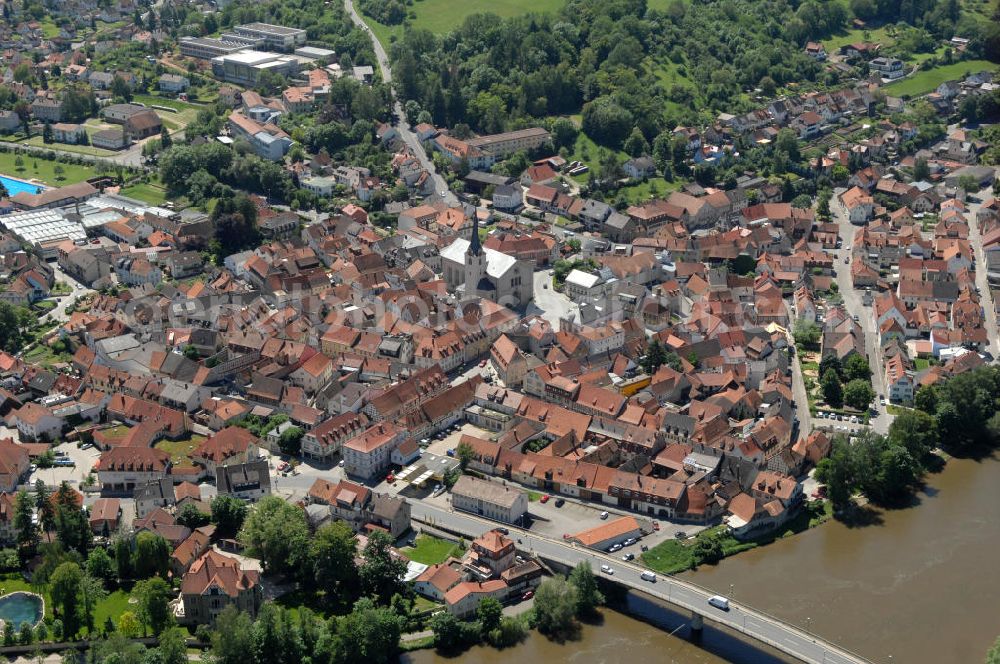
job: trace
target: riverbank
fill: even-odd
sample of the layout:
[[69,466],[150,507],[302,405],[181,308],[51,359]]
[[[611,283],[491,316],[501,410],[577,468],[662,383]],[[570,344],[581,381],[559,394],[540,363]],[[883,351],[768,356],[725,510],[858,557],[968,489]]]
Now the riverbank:
[[703,531],[694,537],[683,540],[674,540],[663,542],[641,555],[642,564],[661,574],[677,574],[694,569],[700,565],[717,563],[725,558],[769,544],[781,539],[795,535],[826,522],[833,516],[833,508],[829,501],[808,501],[793,518],[774,530],[745,540],[738,539],[728,534],[726,526],[720,525]]

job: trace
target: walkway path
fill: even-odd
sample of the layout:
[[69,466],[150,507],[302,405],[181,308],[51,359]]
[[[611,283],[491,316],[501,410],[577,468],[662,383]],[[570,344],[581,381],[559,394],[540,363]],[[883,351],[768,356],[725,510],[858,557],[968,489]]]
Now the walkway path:
[[457,197],[449,189],[446,180],[437,172],[433,163],[429,158],[423,146],[408,124],[402,104],[399,100],[397,92],[392,86],[392,75],[387,54],[379,40],[355,10],[352,0],[344,0],[344,7],[353,22],[367,34],[372,42],[378,64],[384,81],[392,87],[392,92],[395,99],[393,110],[394,115],[392,123],[403,141],[420,162],[422,167],[430,173],[434,183],[435,192],[432,197],[439,197],[451,206],[458,203]]

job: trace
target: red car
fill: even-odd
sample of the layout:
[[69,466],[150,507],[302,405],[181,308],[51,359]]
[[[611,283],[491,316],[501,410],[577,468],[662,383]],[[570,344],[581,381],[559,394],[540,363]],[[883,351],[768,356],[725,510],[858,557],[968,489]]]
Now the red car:
[[387,475],[386,480],[388,482],[391,484],[395,482],[395,478],[394,474],[391,473]]
[[542,503],[546,503],[549,501],[550,497],[548,494],[544,494],[540,499],[541,504]]
[[529,590],[529,591],[525,592],[523,596],[522,595],[522,600],[527,600],[531,599],[534,595],[533,591]]
[[479,366],[480,368],[484,368],[486,365],[488,360],[484,359],[480,361]]

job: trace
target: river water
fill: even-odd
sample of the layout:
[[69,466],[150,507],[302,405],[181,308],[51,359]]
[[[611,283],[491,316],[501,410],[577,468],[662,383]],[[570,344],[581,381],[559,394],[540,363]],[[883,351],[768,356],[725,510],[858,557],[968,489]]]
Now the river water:
[[[744,601],[758,609],[808,629],[877,663],[979,664],[1000,630],[1000,574],[994,568],[1000,558],[1000,462],[994,459],[980,461],[952,459],[941,473],[929,476],[927,486],[912,508],[880,512],[870,525],[849,527],[837,521],[724,561],[717,566],[685,574],[685,578],[726,595],[732,589],[734,601]],[[765,664],[786,661],[774,654],[741,644],[737,639],[707,625],[702,649],[681,638],[686,629],[671,637],[667,632],[680,624],[680,616],[632,596],[627,611],[666,626],[664,630],[613,611],[605,611],[604,625],[584,627],[580,640],[560,646],[534,634],[521,646],[504,651],[478,647],[458,657],[445,659],[428,650],[413,654],[403,661],[419,664],[448,661],[454,664],[495,664],[515,662],[579,662],[589,664],[631,664],[647,661],[699,664],[726,662]]]

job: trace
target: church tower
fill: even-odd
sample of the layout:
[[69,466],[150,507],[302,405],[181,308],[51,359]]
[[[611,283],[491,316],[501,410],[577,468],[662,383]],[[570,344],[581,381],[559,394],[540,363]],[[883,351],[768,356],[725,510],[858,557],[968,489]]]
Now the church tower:
[[470,243],[464,258],[465,277],[464,286],[464,293],[465,299],[478,298],[479,294],[479,283],[486,273],[486,258],[480,241],[478,216],[474,212],[472,233]]

